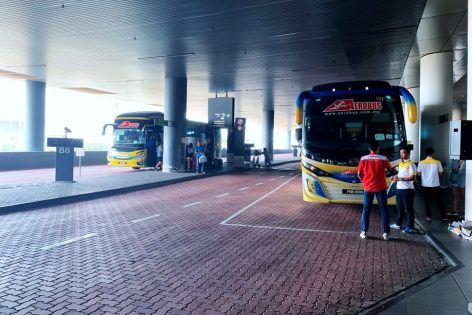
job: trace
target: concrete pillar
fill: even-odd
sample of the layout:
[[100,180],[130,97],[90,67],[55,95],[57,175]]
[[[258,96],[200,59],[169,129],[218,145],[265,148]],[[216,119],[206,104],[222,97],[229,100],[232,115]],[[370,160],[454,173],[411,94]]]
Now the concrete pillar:
[[[404,110],[405,124],[408,142],[408,143],[413,144],[413,149],[410,154],[410,159],[415,163],[419,162],[421,155],[421,150],[419,138],[419,134],[420,116],[415,123],[410,123],[408,119],[408,115],[405,106]],[[409,88],[408,90],[412,95],[415,100],[418,108],[420,105],[420,99],[419,101],[420,94],[420,87],[415,87],[413,88]]]
[[45,89],[46,85],[44,82],[36,81],[26,81],[26,104],[24,130],[24,150],[27,152],[39,152],[44,151],[45,139]]
[[[466,176],[465,199],[465,219],[472,221],[472,161],[468,160],[470,161],[466,161]],[[467,120],[472,120],[472,80],[467,80]],[[472,43],[472,14],[468,14],[468,43]],[[472,73],[472,62],[468,62],[467,68],[467,73]],[[468,54],[467,58],[472,61],[472,50],[468,49],[467,54]],[[472,8],[472,0],[468,0],[468,8]],[[470,308],[470,302],[469,305]]]
[[[420,94],[421,140],[420,147],[422,151],[420,156],[424,157],[424,149],[427,147],[433,147],[436,152],[436,158],[445,163],[449,163],[449,125],[451,109],[453,101],[453,52],[444,52],[423,56],[420,61]],[[440,117],[446,118],[444,122],[440,123]]]
[[287,137],[286,144],[287,142],[286,147],[287,149],[291,149],[291,136],[292,134],[290,129],[288,130],[287,131]]
[[169,172],[185,168],[184,167],[185,159],[185,143],[184,141],[186,126],[187,84],[187,79],[185,78],[166,77],[165,82],[164,119],[168,122],[168,126],[164,127],[164,131],[163,166],[163,172]]
[[219,129],[215,129],[214,150],[214,157],[217,158],[221,158],[222,150],[221,131],[221,129],[217,128]]
[[263,134],[262,132],[263,137],[262,142],[263,140],[263,148],[266,147],[272,159],[273,159],[273,144],[274,122],[274,110],[263,109],[263,120],[262,124]]

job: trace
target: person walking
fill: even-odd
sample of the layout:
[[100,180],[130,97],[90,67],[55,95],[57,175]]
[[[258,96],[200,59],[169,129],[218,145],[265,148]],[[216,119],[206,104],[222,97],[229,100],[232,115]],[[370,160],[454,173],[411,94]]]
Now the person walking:
[[207,162],[207,158],[205,154],[201,154],[198,159],[197,173],[201,172],[199,173],[205,174],[205,163]]
[[271,161],[270,155],[267,149],[268,148],[263,148],[264,162],[266,167],[268,167],[272,166]]
[[442,220],[448,220],[445,209],[443,201],[441,196],[440,185],[440,177],[443,172],[443,168],[440,161],[433,158],[435,151],[431,146],[425,149],[426,158],[418,163],[417,174],[421,179],[422,190],[424,194],[424,205],[426,213],[426,220],[432,221],[431,200],[434,199],[438,205],[441,215]]
[[381,220],[383,231],[382,238],[387,241],[389,238],[390,229],[389,218],[389,213],[387,203],[387,187],[385,170],[391,170],[391,165],[387,157],[379,154],[379,143],[376,141],[372,141],[369,145],[370,154],[362,157],[358,166],[358,175],[364,186],[364,202],[361,219],[361,230],[360,237],[363,239],[367,238],[367,234],[369,226],[370,217],[370,213],[375,195],[379,206]]
[[204,156],[204,149],[203,144],[202,146],[198,140],[195,149],[196,170],[196,173],[203,172],[201,169],[202,163],[201,165],[200,158],[202,156]]
[[396,223],[390,225],[391,228],[396,229],[401,229],[404,217],[406,211],[407,224],[402,233],[415,233],[414,224],[415,215],[414,214],[414,197],[415,195],[414,182],[416,174],[416,166],[410,159],[410,151],[407,147],[400,150],[400,156],[401,160],[398,167],[398,174],[391,177],[392,181],[396,182],[396,198],[397,212]]

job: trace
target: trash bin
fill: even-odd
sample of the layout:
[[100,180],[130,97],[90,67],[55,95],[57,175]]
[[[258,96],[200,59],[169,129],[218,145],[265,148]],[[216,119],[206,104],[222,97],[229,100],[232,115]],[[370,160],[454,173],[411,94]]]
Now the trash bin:
[[297,157],[298,155],[298,150],[299,146],[297,145],[292,145],[293,152],[291,153],[293,153],[293,157]]

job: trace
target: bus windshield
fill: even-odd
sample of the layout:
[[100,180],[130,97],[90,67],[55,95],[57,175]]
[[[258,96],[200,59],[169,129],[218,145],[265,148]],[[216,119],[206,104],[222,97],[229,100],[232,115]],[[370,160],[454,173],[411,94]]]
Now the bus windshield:
[[119,145],[127,145],[131,144],[144,145],[145,143],[142,130],[141,129],[133,128],[128,128],[124,129],[116,129],[114,130],[113,139],[113,144],[114,146]]
[[353,113],[345,112],[328,115],[320,110],[307,110],[305,114],[304,127],[304,141],[303,145],[306,151],[316,160],[333,164],[351,166],[357,166],[360,157],[368,153],[369,140],[376,139],[380,145],[380,153],[387,156],[390,160],[394,160],[398,158],[400,146],[406,142],[401,113],[394,110],[393,104],[385,104],[383,111],[371,111],[360,113]]

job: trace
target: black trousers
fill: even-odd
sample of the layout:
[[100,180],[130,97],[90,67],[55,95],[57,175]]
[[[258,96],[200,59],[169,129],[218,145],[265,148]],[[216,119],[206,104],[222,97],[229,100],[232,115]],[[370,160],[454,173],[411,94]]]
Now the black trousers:
[[428,217],[432,217],[431,205],[431,201],[434,200],[438,206],[441,214],[441,217],[444,218],[446,217],[446,213],[445,208],[439,187],[424,187],[423,185],[422,189],[424,194],[424,203],[426,214]]
[[406,213],[407,221],[407,227],[413,229],[414,229],[414,221],[415,217],[414,212],[414,203],[415,189],[397,189],[396,195],[397,211],[397,215],[396,224],[401,227]]

